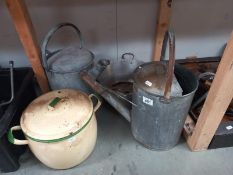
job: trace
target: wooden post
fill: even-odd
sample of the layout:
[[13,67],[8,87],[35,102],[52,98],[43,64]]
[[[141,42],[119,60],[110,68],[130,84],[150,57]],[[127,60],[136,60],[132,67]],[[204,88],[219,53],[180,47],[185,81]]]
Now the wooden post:
[[28,58],[31,64],[36,77],[42,91],[42,92],[46,92],[49,91],[49,87],[47,78],[43,68],[41,64],[40,57],[40,51],[36,38],[34,29],[27,9],[25,4],[23,0],[6,0],[7,6],[13,20],[15,27]]
[[201,112],[195,127],[191,136],[187,141],[190,148],[194,151],[199,151],[207,149],[215,133],[233,97],[233,85],[232,87],[233,81],[233,31],[227,45],[222,58],[219,65],[214,79],[208,95]]
[[163,41],[165,34],[168,29],[170,21],[171,14],[171,10],[172,0],[160,0],[160,5],[159,12],[156,29],[156,35],[155,42],[154,55],[153,60],[155,61],[159,61],[161,56],[162,47]]

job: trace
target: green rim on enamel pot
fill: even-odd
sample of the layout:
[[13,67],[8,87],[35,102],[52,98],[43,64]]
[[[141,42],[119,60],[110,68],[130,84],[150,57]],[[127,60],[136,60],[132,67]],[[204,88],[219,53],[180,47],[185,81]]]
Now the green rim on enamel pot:
[[[68,139],[76,135],[86,128],[90,122],[94,114],[95,110],[90,97],[81,91],[68,89],[59,90],[50,92],[43,95],[34,100],[27,108],[23,113],[20,123],[23,132],[28,139],[38,142],[47,143],[51,143],[63,141]],[[14,139],[12,132],[8,132],[8,137],[13,138],[12,142]]]
[[[89,116],[89,120],[79,129],[75,132],[74,133],[70,133],[70,134],[64,137],[56,139],[48,140],[43,140],[31,137],[28,135],[24,133],[25,136],[30,139],[37,142],[46,143],[53,143],[63,141],[71,138],[81,132],[90,122],[93,116],[93,112],[90,118]],[[13,130],[9,130],[8,135],[8,140],[12,143],[14,144],[14,137],[12,131]]]
[[37,142],[48,143],[53,143],[63,141],[69,139],[74,136],[81,132],[89,123],[91,121],[93,114],[93,112],[90,118],[89,116],[89,120],[79,129],[75,132],[74,133],[70,133],[70,134],[64,137],[56,139],[50,140],[42,140],[31,137],[26,134],[25,133],[26,137],[27,137],[32,140]]

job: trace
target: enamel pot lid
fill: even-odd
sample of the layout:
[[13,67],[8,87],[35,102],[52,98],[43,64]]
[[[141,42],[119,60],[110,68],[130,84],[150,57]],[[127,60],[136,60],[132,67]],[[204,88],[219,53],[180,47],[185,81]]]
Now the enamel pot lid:
[[49,92],[43,95],[32,101],[23,113],[21,119],[20,123],[23,131],[26,136],[32,140],[47,143],[61,141],[69,138],[77,134],[88,125],[93,115],[93,107],[92,102],[88,95],[80,91],[76,90],[66,89]]

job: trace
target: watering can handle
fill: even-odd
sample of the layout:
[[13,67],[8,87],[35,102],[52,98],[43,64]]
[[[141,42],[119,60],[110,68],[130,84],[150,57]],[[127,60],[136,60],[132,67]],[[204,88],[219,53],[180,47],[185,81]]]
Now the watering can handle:
[[173,31],[172,30],[168,30],[165,35],[164,41],[163,44],[163,50],[162,48],[163,54],[162,52],[162,57],[164,57],[166,49],[167,41],[168,39],[169,41],[169,59],[167,72],[166,77],[166,81],[164,93],[164,99],[169,101],[171,93],[171,88],[173,80],[174,69],[175,63],[175,36]]
[[80,41],[80,50],[83,46],[83,40],[80,30],[79,31],[78,27],[71,23],[61,23],[57,25],[50,30],[47,34],[44,39],[41,47],[42,53],[42,58],[43,64],[46,69],[48,69],[47,60],[47,59],[46,55],[48,51],[47,49],[48,43],[52,37],[57,31],[63,27],[69,26],[73,28],[77,33],[79,37]]

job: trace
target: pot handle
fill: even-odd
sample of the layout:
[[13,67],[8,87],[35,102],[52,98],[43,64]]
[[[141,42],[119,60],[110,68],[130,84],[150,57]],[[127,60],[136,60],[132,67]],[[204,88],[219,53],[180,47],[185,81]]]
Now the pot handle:
[[21,130],[21,126],[15,126],[11,128],[8,132],[8,141],[13,144],[18,145],[27,145],[28,144],[28,140],[19,140],[14,138],[13,131]]
[[97,103],[94,107],[94,112],[96,112],[99,108],[100,107],[102,102],[101,101],[99,98],[100,97],[96,97],[98,96],[94,94],[90,94],[89,97],[92,101],[92,97],[95,97],[97,99]]
[[42,61],[45,68],[48,69],[47,58],[47,57],[50,53],[47,49],[48,42],[49,42],[52,37],[56,32],[57,31],[61,28],[67,26],[69,26],[73,28],[77,33],[79,37],[80,41],[80,49],[82,49],[83,45],[83,38],[79,29],[78,28],[78,27],[71,23],[61,23],[57,25],[50,30],[45,37],[42,43],[41,49],[42,51]]
[[163,50],[162,57],[164,57],[166,49],[167,41],[168,39],[169,41],[169,58],[168,67],[166,75],[166,81],[164,93],[164,97],[163,95],[164,100],[169,101],[171,92],[171,88],[173,80],[174,69],[175,63],[175,36],[173,31],[172,30],[168,30],[165,35],[165,39],[164,37],[162,52]]
[[132,63],[134,59],[135,55],[132,53],[129,52],[127,53],[122,54],[121,58],[123,60],[121,61],[130,60],[130,63]]

